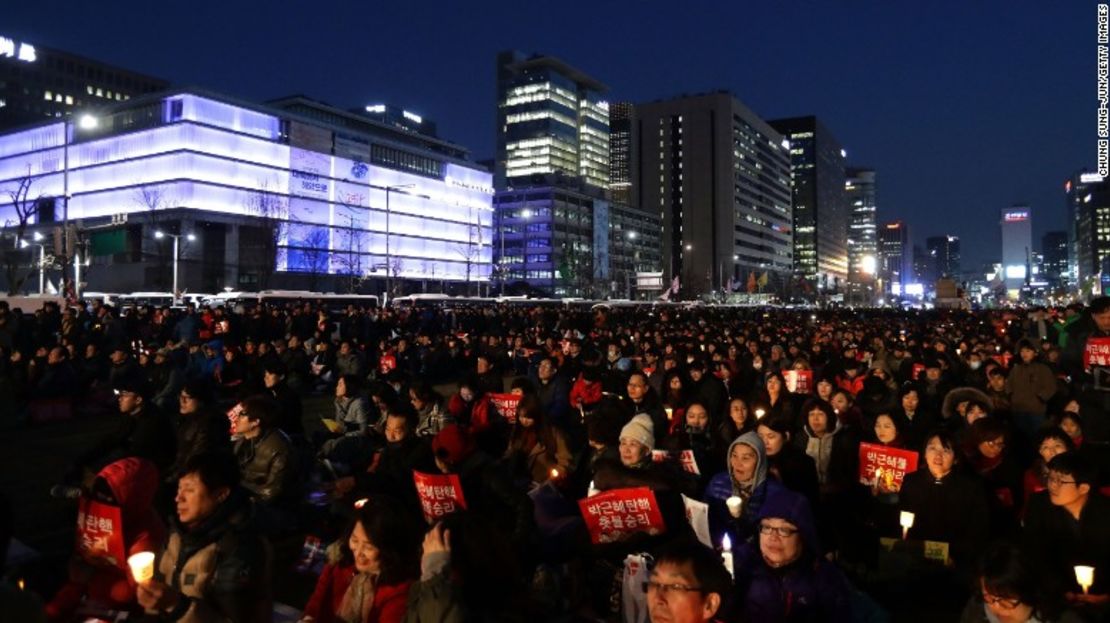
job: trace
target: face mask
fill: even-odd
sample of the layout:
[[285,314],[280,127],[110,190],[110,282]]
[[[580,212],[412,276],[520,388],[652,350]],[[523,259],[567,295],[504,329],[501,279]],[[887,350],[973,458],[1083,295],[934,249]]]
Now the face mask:
[[760,370],[763,366],[762,362],[753,362],[752,366],[754,370]]
[[971,370],[977,370],[981,367],[982,363],[981,361],[970,361],[969,364]]

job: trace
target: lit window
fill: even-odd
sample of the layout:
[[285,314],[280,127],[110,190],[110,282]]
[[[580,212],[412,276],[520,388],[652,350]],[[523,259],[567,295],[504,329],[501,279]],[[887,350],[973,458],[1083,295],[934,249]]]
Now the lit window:
[[90,85],[87,85],[87,94],[92,95],[94,94],[94,87]]
[[113,92],[109,90],[106,94],[108,99],[113,99]]
[[51,91],[45,91],[44,95],[44,99],[48,101],[52,100],[53,99],[53,95]]
[[103,90],[100,88],[96,88],[96,90],[95,95],[98,97],[103,97]]
[[65,103],[68,105],[73,105],[74,101],[73,97],[69,95],[65,95]]

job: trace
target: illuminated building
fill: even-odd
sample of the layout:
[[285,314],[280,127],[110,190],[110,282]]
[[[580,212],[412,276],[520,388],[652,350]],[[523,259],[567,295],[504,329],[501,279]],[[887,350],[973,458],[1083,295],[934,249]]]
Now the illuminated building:
[[1054,286],[1066,283],[1069,272],[1068,255],[1068,237],[1066,231],[1048,231],[1042,237],[1043,277]]
[[[0,197],[28,178],[32,195],[46,198],[34,228],[52,228],[64,219],[63,189],[68,186],[70,223],[79,224],[93,261],[87,276],[90,288],[107,291],[148,290],[164,272],[165,241],[154,238],[156,229],[197,238],[182,248],[182,285],[192,291],[278,287],[343,288],[345,283],[371,283],[362,289],[380,291],[389,272],[394,281],[480,282],[488,279],[491,262],[492,174],[462,157],[466,150],[338,109],[301,101],[302,112],[314,106],[316,115],[248,103],[195,89],[137,97],[97,109],[73,122],[47,122],[0,135]],[[0,220],[12,220],[13,206],[0,204]]]
[[508,51],[497,54],[498,111],[497,122],[496,188],[501,189],[527,184],[531,176],[557,173],[569,176],[580,176],[589,185],[605,189],[609,182],[609,106],[600,96],[607,90],[603,84],[555,57],[540,55],[525,56],[517,52]]
[[685,293],[698,294],[724,289],[731,280],[734,290],[743,290],[753,275],[765,283],[762,290],[782,292],[793,268],[789,149],[782,136],[729,92],[714,92],[637,105],[634,143],[640,152],[632,169],[633,205],[661,215],[662,267],[668,285],[676,275]]
[[624,102],[610,104],[610,180],[609,185],[610,195],[615,203],[631,204],[632,199],[631,192],[632,167],[636,157],[636,146],[633,139],[635,108],[633,104]]
[[845,152],[835,137],[814,115],[769,121],[770,125],[790,142],[794,236],[794,273],[826,290],[837,291],[847,280],[849,271],[848,236],[851,214],[845,195]]
[[1018,292],[1031,276],[1030,256],[1032,249],[1031,211],[1028,206],[1016,205],[1001,210],[1000,224],[1002,237],[1002,259],[1003,281],[1011,298],[1016,298]]
[[847,241],[848,249],[848,279],[850,284],[859,284],[869,282],[877,275],[878,253],[876,211],[876,175],[874,169],[858,168],[846,168],[845,193],[850,212],[849,232]]
[[53,118],[65,117],[84,107],[98,106],[162,90],[168,87],[168,82],[63,51],[52,49],[0,35],[0,130]]
[[913,266],[908,226],[901,220],[882,224],[878,230],[879,274],[884,283],[885,293],[897,295],[901,293],[903,287],[912,281]]
[[1069,260],[1074,259],[1070,267],[1074,278],[1080,285],[1086,285],[1089,280],[1100,275],[1110,276],[1110,209],[1110,183],[1097,173],[1080,172],[1065,182],[1069,228]]

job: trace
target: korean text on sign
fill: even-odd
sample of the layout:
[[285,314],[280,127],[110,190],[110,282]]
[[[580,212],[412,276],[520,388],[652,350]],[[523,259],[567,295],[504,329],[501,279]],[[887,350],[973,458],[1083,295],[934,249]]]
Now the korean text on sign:
[[594,544],[614,542],[619,541],[635,533],[660,534],[665,530],[664,521],[654,493],[647,487],[610,490],[579,501],[580,510]]
[[466,504],[459,478],[456,474],[427,474],[413,470],[413,475],[416,488],[425,520],[430,523],[449,514],[461,509],[466,509]]
[[873,485],[878,483],[880,479],[888,490],[895,491],[899,490],[906,474],[917,470],[918,462],[918,452],[894,448],[865,442],[860,444],[859,465],[859,480],[862,484]]

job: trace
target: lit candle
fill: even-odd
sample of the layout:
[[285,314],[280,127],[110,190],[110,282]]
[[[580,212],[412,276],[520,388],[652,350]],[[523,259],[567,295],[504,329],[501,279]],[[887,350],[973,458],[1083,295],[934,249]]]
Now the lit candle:
[[664,410],[666,414],[667,420],[670,421],[673,419],[673,408],[669,407],[665,407]]
[[900,524],[903,530],[903,539],[906,539],[908,534],[908,530],[913,526],[915,517],[914,513],[906,511],[902,511],[900,514]]
[[731,496],[726,499],[726,505],[730,514],[734,517],[738,518],[741,517],[743,500],[738,496]]
[[734,572],[733,555],[731,551],[731,542],[729,537],[726,533],[722,540],[722,560],[727,571],[729,572],[730,576],[734,578]]
[[597,494],[598,490],[595,487],[594,481],[592,479],[589,484],[587,493],[587,497],[591,497]]
[[132,573],[134,580],[139,584],[143,584],[150,581],[153,577],[155,556],[154,552],[139,552],[129,557],[127,561]]
[[1091,566],[1078,565],[1073,568],[1074,570],[1077,582],[1083,589],[1084,594],[1088,594],[1089,588],[1093,585],[1094,573],[1095,569]]
[[21,592],[25,589],[25,582],[23,578],[18,579],[18,587]]
[[761,408],[757,408],[755,411],[755,415],[757,419],[757,420],[762,418],[765,414],[765,410]]
[[556,468],[552,468],[550,472],[550,475],[551,479],[556,479],[559,477],[560,473],[558,469]]

